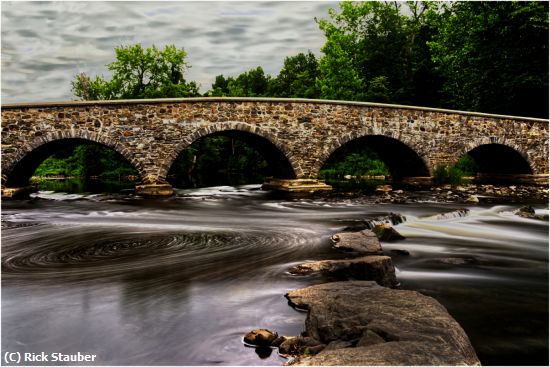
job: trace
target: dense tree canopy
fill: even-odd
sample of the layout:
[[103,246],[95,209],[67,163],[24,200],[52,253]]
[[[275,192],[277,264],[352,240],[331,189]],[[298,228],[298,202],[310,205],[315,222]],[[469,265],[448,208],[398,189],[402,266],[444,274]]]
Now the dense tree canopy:
[[428,42],[438,71],[443,79],[444,104],[452,108],[498,113],[532,116],[548,116],[548,2],[529,1],[523,2],[454,2],[441,19],[437,34]]
[[257,67],[241,74],[235,78],[231,77],[226,78],[222,75],[217,75],[211,90],[206,95],[212,96],[255,97],[266,96],[270,80],[270,76],[266,75],[261,67]]
[[[424,2],[362,2],[358,3],[344,2],[340,4],[340,13],[332,9],[329,13],[329,19],[318,20],[320,29],[324,32],[327,40],[322,49],[324,54],[320,62],[322,76],[319,81],[322,98],[360,100],[368,101],[416,104],[420,101],[429,104],[434,87],[430,56],[427,51],[426,40],[433,34],[432,20],[437,13],[437,4]],[[422,87],[418,88],[415,83],[422,75]]]
[[276,78],[272,79],[270,84],[269,91],[270,95],[276,97],[299,98],[311,98],[315,99],[320,97],[320,91],[316,82],[320,76],[319,64],[314,54],[310,51],[306,54],[302,53],[289,57],[285,58],[283,67]]
[[97,75],[94,79],[83,73],[76,75],[72,83],[73,93],[84,100],[113,99],[132,99],[155,98],[186,97],[199,95],[197,83],[193,82],[187,83],[184,77],[185,69],[189,67],[185,61],[186,53],[183,48],[178,49],[173,45],[166,46],[164,50],[159,50],[155,46],[145,49],[139,44],[129,46],[123,46],[115,48],[116,60],[107,66],[112,74],[112,80],[107,80]]

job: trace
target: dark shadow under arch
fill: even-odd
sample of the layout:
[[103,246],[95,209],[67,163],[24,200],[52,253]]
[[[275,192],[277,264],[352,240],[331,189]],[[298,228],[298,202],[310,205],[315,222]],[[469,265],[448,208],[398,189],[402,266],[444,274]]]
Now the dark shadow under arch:
[[517,150],[505,145],[504,144],[493,144],[488,144],[480,145],[466,153],[473,158],[477,165],[478,173],[483,174],[532,174],[533,171],[528,162]]
[[431,175],[426,164],[418,154],[406,144],[394,138],[381,135],[368,135],[351,140],[335,150],[323,164],[323,165],[330,160],[345,156],[348,152],[361,149],[362,147],[366,147],[375,152],[386,165],[391,173],[392,179],[397,180],[407,177],[427,177]]
[[[100,146],[110,149],[116,152],[116,150],[104,144],[94,141],[81,138],[63,138],[45,143],[37,147],[23,156],[19,161],[15,163],[12,169],[6,173],[7,179],[5,183],[7,187],[19,187],[28,185],[31,177],[43,161],[55,153],[68,148],[74,148],[80,145],[85,144]],[[131,162],[118,152],[117,155],[124,159],[129,165],[133,167],[139,172],[138,168],[134,166]]]
[[240,130],[222,130],[202,135],[182,149],[176,158],[172,163],[168,170],[168,176],[174,175],[174,167],[180,155],[188,147],[208,137],[217,137],[221,136],[231,138],[245,142],[250,147],[258,152],[268,164],[268,173],[265,175],[279,178],[296,179],[296,173],[289,159],[281,149],[268,139],[254,133]]

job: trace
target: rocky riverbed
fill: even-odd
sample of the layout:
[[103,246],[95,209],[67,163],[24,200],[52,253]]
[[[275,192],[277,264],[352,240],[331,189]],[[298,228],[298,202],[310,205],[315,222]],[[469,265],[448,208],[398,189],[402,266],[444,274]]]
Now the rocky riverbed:
[[349,191],[335,190],[331,193],[325,194],[324,199],[330,202],[342,202],[342,200],[352,202],[356,204],[368,204],[391,203],[398,204],[424,202],[428,201],[433,202],[464,203],[472,204],[485,203],[498,203],[502,202],[511,203],[544,203],[548,202],[549,196],[548,186],[526,185],[483,185],[469,184],[467,185],[457,186],[445,185],[426,188],[399,188],[388,185],[380,185],[375,189],[374,193],[363,193],[356,191]]

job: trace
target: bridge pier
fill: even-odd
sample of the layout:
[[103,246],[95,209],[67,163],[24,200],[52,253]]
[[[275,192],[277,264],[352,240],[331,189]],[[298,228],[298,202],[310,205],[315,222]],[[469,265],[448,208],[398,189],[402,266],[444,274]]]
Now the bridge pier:
[[266,180],[262,186],[262,190],[270,190],[287,192],[302,193],[306,193],[324,191],[331,191],[333,187],[318,179],[283,179],[273,178],[269,177],[271,178],[266,178]]
[[149,184],[136,185],[135,190],[135,194],[140,196],[149,197],[168,197],[173,195],[173,189],[171,185],[166,183],[155,183]]

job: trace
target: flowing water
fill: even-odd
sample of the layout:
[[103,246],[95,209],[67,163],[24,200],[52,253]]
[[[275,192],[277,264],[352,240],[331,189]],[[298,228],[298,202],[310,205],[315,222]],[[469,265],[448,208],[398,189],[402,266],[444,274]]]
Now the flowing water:
[[[242,336],[253,328],[265,327],[286,335],[297,335],[304,329],[305,314],[289,307],[284,295],[287,291],[324,281],[319,276],[301,277],[288,274],[288,268],[303,261],[336,258],[345,256],[332,249],[329,238],[332,233],[393,211],[405,215],[407,220],[395,228],[407,238],[403,241],[383,244],[385,251],[392,256],[402,288],[417,290],[438,299],[465,328],[483,364],[548,364],[548,222],[521,218],[512,213],[518,206],[472,206],[435,203],[356,205],[351,200],[329,203],[319,200],[277,198],[251,185],[179,191],[177,196],[168,199],[146,200],[126,195],[38,193],[33,200],[2,202],[2,352],[91,353],[97,355],[96,365],[280,365],[286,361],[275,352],[260,355],[242,343]],[[535,207],[539,213],[548,213],[548,206],[540,205]],[[408,250],[408,257],[390,250]]]

